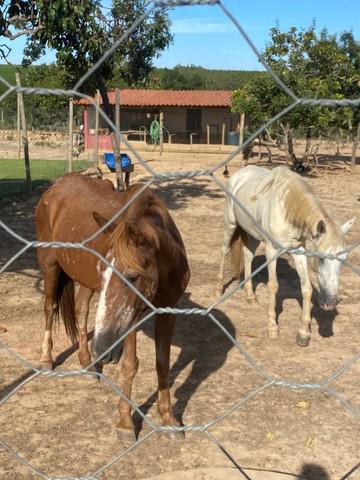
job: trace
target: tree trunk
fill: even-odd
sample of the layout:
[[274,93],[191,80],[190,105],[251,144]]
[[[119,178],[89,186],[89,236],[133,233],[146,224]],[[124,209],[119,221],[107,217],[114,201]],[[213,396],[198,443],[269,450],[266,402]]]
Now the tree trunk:
[[294,164],[298,161],[295,154],[294,150],[293,141],[291,130],[288,124],[284,123],[286,124],[280,123],[282,129],[284,133],[286,149],[286,164],[288,165],[289,163]]
[[336,151],[335,155],[338,156],[340,155],[340,149],[341,135],[341,131],[338,130],[337,134],[336,135]]
[[357,128],[357,132],[356,135],[353,140],[352,152],[351,161],[351,166],[352,170],[355,166],[356,164],[356,154],[358,146],[360,139],[360,123],[359,123]]
[[311,149],[311,129],[309,128],[307,128],[306,133],[306,139],[304,155],[304,156],[305,161],[308,157],[310,153]]

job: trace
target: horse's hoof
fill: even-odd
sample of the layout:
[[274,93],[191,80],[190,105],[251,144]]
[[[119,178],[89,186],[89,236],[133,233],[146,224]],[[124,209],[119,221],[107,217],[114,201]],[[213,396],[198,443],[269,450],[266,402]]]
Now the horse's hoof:
[[223,295],[224,291],[225,290],[221,287],[216,287],[214,290],[214,296],[217,297],[221,297]]
[[253,305],[257,305],[258,303],[257,297],[255,296],[251,297],[246,297],[246,300],[248,304]]
[[279,329],[277,328],[270,328],[272,329],[267,329],[268,338],[271,339],[275,339],[279,337]]
[[79,362],[82,368],[86,368],[91,362],[91,360],[90,356],[82,356],[78,355]]
[[131,443],[135,443],[136,441],[136,436],[134,430],[124,429],[117,427],[117,435],[119,440],[124,442]]
[[303,336],[299,333],[298,333],[296,338],[296,342],[299,346],[303,347],[307,347],[309,345],[310,341],[310,336]]
[[165,437],[169,439],[170,440],[179,441],[183,441],[185,438],[185,433],[184,431],[176,430],[178,431],[173,430],[175,431],[169,431],[165,432]]
[[39,369],[52,370],[54,369],[54,366],[53,361],[42,361],[40,360],[38,367]]

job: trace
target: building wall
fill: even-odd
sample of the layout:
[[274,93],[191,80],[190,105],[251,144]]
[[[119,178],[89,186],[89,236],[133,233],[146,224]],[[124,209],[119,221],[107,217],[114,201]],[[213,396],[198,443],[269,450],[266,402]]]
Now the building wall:
[[[225,144],[227,144],[228,136],[229,132],[236,130],[237,125],[239,121],[239,115],[232,113],[229,108],[201,108],[201,131],[196,134],[193,138],[194,143],[207,143],[207,127],[209,124],[210,132],[210,143],[221,143],[223,124],[225,125]],[[172,134],[172,143],[189,143],[190,139],[190,133],[196,133],[187,129],[187,111],[191,109],[177,107],[162,107],[161,110],[164,115],[164,127]],[[124,108],[120,109],[120,125],[121,131],[136,130],[143,126],[149,130],[151,123],[157,115],[157,119],[160,109],[150,108]],[[87,137],[94,137],[95,117],[95,109],[92,107],[86,107],[88,118],[86,122],[84,117],[84,129]],[[107,136],[104,130],[100,140],[101,147],[106,143],[108,149],[111,144],[102,137]],[[86,138],[86,148],[92,148],[93,142],[93,138]],[[100,129],[106,128],[106,121],[100,116]],[[164,142],[168,141],[166,134],[164,134]]]

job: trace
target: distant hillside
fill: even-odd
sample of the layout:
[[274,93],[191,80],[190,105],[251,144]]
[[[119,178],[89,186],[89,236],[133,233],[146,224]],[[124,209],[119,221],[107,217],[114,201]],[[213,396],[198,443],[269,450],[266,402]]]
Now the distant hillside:
[[[0,76],[12,85],[16,84],[15,83],[15,67],[14,67],[10,65],[0,65]],[[3,84],[0,80],[0,86],[3,85]]]
[[168,89],[175,89],[179,88],[188,89],[229,90],[234,90],[242,86],[246,83],[258,72],[254,71],[219,70],[206,69],[198,66],[177,66],[172,69],[163,68],[155,69],[151,76],[150,84],[158,82],[159,88]]
[[[197,66],[179,66],[170,69],[166,68],[155,68],[145,86],[149,88],[164,89],[183,89],[188,90],[192,89],[225,90],[234,90],[242,86],[252,78],[256,71],[216,70],[207,69]],[[31,68],[35,75],[37,70],[41,73],[41,86],[54,88],[56,83],[54,72],[56,66],[48,67],[51,71],[51,79],[46,86],[46,75],[44,76],[44,66],[33,66]],[[0,65],[0,76],[13,85],[15,84],[15,67],[8,65]],[[127,86],[121,81],[114,80],[109,83],[109,87],[118,87],[123,88]],[[22,79],[24,86],[27,83],[28,69],[23,68],[24,72]],[[59,74],[59,87],[62,86],[61,74]],[[0,80],[0,92],[5,89]]]
[[[154,69],[147,81],[141,84],[141,88],[185,90],[234,90],[242,86],[251,79],[256,72],[250,71],[216,70],[210,70],[196,66],[178,66],[171,69],[164,68]],[[27,113],[28,129],[50,129],[61,130],[67,128],[68,112],[68,98],[64,96],[30,94],[24,96],[25,109]],[[18,66],[21,74],[21,82],[23,87],[63,88],[66,84],[66,72],[54,64],[25,67]],[[13,91],[0,104],[1,119],[0,128],[16,128],[17,108],[16,95]],[[16,85],[15,76],[16,68],[8,65],[0,65],[0,76],[11,85]],[[121,79],[114,79],[108,83],[108,88],[115,87],[123,88],[127,86]],[[0,95],[7,90],[7,85],[0,81]],[[81,115],[81,109],[75,108],[75,115]]]

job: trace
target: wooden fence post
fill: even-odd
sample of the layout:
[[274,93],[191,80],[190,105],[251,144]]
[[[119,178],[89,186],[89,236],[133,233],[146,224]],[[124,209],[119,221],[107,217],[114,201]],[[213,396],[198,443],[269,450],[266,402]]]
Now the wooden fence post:
[[160,149],[160,155],[162,154],[163,150],[163,137],[164,119],[164,113],[162,112],[160,112],[159,117],[160,133],[159,137]]
[[[244,141],[244,136],[245,118],[245,114],[244,112],[240,114],[239,134],[239,145],[242,145]],[[242,151],[240,156],[242,160],[244,157],[244,151]]]
[[222,145],[226,144],[225,143],[225,131],[226,127],[225,123],[222,123]]
[[69,100],[69,135],[68,156],[68,171],[72,173],[73,167],[73,98],[72,96]]
[[113,146],[115,159],[115,163],[117,183],[117,187],[119,191],[124,191],[124,187],[122,170],[121,157],[121,151],[120,134],[117,132],[120,132],[120,92],[119,88],[115,88],[115,124],[117,131],[113,138]]
[[96,101],[95,122],[95,159],[96,167],[99,167],[99,118],[100,98],[100,92],[98,89],[96,92]]
[[17,130],[18,150],[18,159],[21,160],[21,126],[20,107],[20,93],[17,93]]
[[[27,188],[29,195],[32,191],[32,185],[30,164],[29,157],[28,139],[26,122],[25,111],[22,92],[18,92],[19,104],[19,109],[21,122],[22,142],[24,150],[24,160],[25,164],[26,180]],[[20,75],[19,72],[16,72],[16,83],[18,87],[21,87]]]

